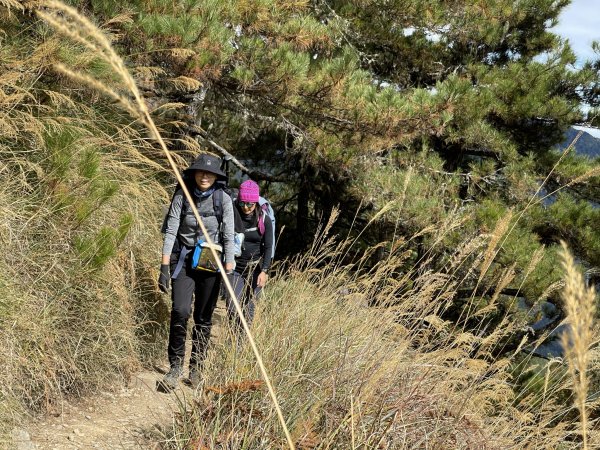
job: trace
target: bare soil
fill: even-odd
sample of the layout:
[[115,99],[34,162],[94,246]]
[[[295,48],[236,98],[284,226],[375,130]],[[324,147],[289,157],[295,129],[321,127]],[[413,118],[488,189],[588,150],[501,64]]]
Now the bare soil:
[[145,371],[135,374],[129,386],[121,388],[120,392],[101,392],[94,398],[83,399],[76,404],[63,403],[60,410],[44,417],[28,429],[32,445],[28,448],[69,450],[74,449],[145,449],[160,448],[159,443],[164,440],[164,432],[172,425],[174,414],[185,399],[194,393],[191,389],[182,384],[180,388],[168,394],[157,392],[155,383],[164,376],[158,371]]
[[[175,414],[181,410],[181,406],[194,397],[194,390],[181,382],[179,388],[168,394],[157,391],[156,384],[163,376],[167,368],[166,363],[164,367],[140,372],[134,375],[128,386],[124,386],[115,392],[100,392],[92,398],[79,399],[76,404],[65,401],[51,413],[37,419],[34,423],[26,424],[24,429],[13,429],[13,440],[17,450],[35,450],[48,449],[52,450],[107,449],[159,449],[166,438],[166,431],[172,429]],[[215,313],[212,339],[219,339],[225,314],[223,302],[220,301]]]

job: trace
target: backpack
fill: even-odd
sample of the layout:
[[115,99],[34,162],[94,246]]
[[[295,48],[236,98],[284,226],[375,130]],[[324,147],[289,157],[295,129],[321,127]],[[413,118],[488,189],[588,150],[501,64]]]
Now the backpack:
[[[216,217],[220,228],[222,228],[223,210],[223,189],[221,185],[217,185],[212,197],[213,199],[213,213],[200,213],[200,217],[207,217],[214,216]],[[190,206],[189,202],[186,196],[184,195],[181,210],[181,217],[185,216]],[[161,228],[161,233],[165,233],[166,231],[170,206],[165,211]],[[185,181],[189,192],[193,195],[194,189],[190,184],[188,179],[184,178],[184,183]],[[178,183],[175,188],[170,204],[172,203],[175,196],[180,189],[180,184]]]
[[276,223],[275,214],[271,204],[268,200],[262,197],[259,197],[259,206],[264,214],[269,217],[272,223],[272,235],[273,241],[272,239],[273,244],[272,251],[272,259],[274,258],[275,252],[275,248],[276,238],[275,229]]

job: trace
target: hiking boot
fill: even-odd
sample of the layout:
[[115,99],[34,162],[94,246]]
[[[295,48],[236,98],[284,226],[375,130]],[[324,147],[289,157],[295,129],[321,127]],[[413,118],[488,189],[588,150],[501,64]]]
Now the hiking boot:
[[179,381],[183,376],[183,371],[181,366],[175,366],[170,368],[169,372],[165,375],[163,379],[157,382],[157,390],[167,393],[177,388]]
[[201,366],[197,365],[190,365],[189,375],[188,380],[189,385],[194,388],[195,388],[200,384],[201,378]]

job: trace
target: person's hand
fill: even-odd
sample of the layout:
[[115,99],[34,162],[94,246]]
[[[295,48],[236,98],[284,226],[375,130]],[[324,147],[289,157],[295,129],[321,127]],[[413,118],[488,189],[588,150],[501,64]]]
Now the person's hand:
[[257,282],[257,287],[264,288],[264,287],[266,284],[268,277],[267,273],[263,272],[262,272],[258,275]]
[[160,273],[158,281],[158,285],[160,290],[165,293],[168,292],[170,281],[170,275],[169,264],[161,264],[160,271]]
[[226,263],[224,266],[226,274],[227,273],[229,273],[233,271],[234,265],[233,263]]

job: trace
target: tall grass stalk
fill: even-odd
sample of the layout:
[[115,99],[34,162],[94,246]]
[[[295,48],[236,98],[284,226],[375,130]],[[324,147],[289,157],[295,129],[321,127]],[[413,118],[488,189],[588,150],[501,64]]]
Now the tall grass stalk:
[[88,47],[92,52],[106,61],[114,69],[114,74],[119,76],[126,89],[134,98],[133,102],[100,81],[83,74],[76,73],[63,66],[55,67],[60,71],[80,82],[85,83],[116,100],[134,117],[141,121],[147,128],[154,139],[158,142],[168,161],[176,178],[186,197],[217,264],[225,286],[231,298],[258,363],[263,377],[267,386],[290,449],[295,447],[282,412],[274,389],[241,307],[235,295],[222,263],[215,250],[214,244],[202,221],[192,197],[180,175],[179,170],[154,122],[133,78],[120,57],[116,54],[109,41],[96,26],[74,9],[58,1],[50,0],[42,4],[54,12],[41,9],[37,11],[38,15],[57,30]]
[[564,242],[562,242],[562,251],[563,265],[565,272],[565,286],[563,295],[569,329],[562,336],[562,344],[565,351],[570,375],[573,379],[576,403],[580,416],[581,432],[584,450],[588,448],[588,418],[586,406],[589,384],[587,373],[589,361],[589,349],[593,341],[593,325],[595,309],[595,295],[594,288],[586,288],[582,275],[577,269],[573,258]]

